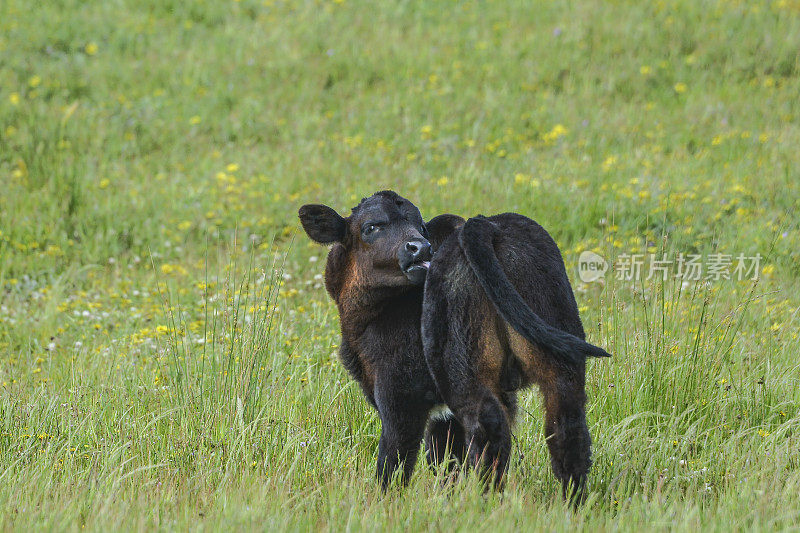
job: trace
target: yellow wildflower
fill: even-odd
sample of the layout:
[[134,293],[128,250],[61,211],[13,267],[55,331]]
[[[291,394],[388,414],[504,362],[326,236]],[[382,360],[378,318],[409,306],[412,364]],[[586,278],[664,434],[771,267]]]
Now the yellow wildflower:
[[616,164],[618,160],[616,156],[610,155],[612,156],[605,157],[607,158],[603,161],[602,166],[603,171],[607,172],[608,171]]
[[561,137],[565,136],[568,132],[567,128],[560,124],[556,124],[551,130],[551,131],[542,135],[542,139],[546,142],[552,142],[556,140]]

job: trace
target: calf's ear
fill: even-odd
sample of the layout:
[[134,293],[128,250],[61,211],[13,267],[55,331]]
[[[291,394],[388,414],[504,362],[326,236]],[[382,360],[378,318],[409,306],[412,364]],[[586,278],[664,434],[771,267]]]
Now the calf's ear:
[[434,251],[455,231],[463,225],[465,221],[462,217],[451,214],[443,214],[435,217],[425,224],[428,232],[428,239]]
[[346,232],[346,221],[333,209],[325,205],[315,204],[309,204],[301,207],[298,214],[302,225],[305,231],[310,238],[315,241],[322,244],[328,244],[336,242],[340,242],[344,239]]

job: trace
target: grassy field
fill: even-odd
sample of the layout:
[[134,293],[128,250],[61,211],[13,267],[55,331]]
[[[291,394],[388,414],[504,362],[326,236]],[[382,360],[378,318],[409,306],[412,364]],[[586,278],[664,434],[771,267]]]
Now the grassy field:
[[[3,0],[0,4],[0,530],[224,529],[357,530],[800,530],[800,318],[800,4],[797,0],[753,1],[564,2],[341,1]],[[416,202],[426,219],[444,211],[469,216],[516,210],[547,227],[564,254],[589,339],[615,354],[611,360],[591,361],[587,389],[594,458],[588,503],[573,513],[560,502],[543,440],[541,404],[536,390],[524,393],[506,492],[484,496],[472,477],[450,486],[420,464],[408,489],[379,494],[373,476],[380,422],[337,360],[338,317],[320,282],[326,250],[305,238],[295,214],[302,203],[324,202],[346,213],[363,196],[388,187]],[[633,254],[761,255],[757,280],[616,279],[614,261]],[[592,249],[613,264],[603,283],[582,283],[577,274],[578,256]]]

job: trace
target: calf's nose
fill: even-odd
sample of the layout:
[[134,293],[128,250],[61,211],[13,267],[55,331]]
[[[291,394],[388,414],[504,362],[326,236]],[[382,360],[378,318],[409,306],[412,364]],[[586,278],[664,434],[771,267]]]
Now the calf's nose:
[[404,248],[410,255],[412,262],[419,260],[426,260],[430,258],[431,254],[431,246],[429,242],[421,240],[407,241]]

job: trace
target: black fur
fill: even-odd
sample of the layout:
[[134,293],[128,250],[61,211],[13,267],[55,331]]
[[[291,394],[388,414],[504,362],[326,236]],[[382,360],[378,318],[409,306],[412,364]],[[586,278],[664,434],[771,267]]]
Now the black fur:
[[[507,277],[494,250],[494,241],[499,230],[498,226],[485,217],[476,217],[468,220],[459,234],[459,242],[481,286],[505,321],[528,340],[563,361],[572,364],[579,362],[581,357],[611,357],[606,351],[564,331],[551,326],[540,319],[528,306]],[[516,217],[521,215],[507,214],[506,217]]]
[[587,356],[608,356],[607,352],[584,341],[585,335],[560,253],[554,241],[541,226],[521,215],[508,213],[487,218],[481,217],[470,219],[443,242],[432,262],[426,280],[422,319],[422,333],[426,360],[442,397],[464,429],[469,461],[500,487],[509,462],[511,442],[511,429],[516,413],[516,390],[537,383],[544,395],[546,412],[545,431],[554,473],[561,482],[564,497],[580,501],[583,496],[590,463],[590,438],[585,418],[585,360]]
[[[341,329],[340,356],[344,366],[361,387],[370,404],[378,410],[382,425],[376,471],[382,487],[386,488],[396,470],[401,469],[401,482],[407,482],[414,467],[431,408],[443,403],[425,362],[420,334],[423,285],[414,283],[400,268],[404,244],[410,242],[430,244],[434,250],[463,219],[450,215],[442,215],[424,224],[417,207],[392,191],[383,191],[361,201],[346,219],[327,206],[315,205],[302,206],[299,213],[304,229],[313,240],[323,243],[334,243],[328,255],[325,272],[326,288],[338,307]],[[436,424],[432,424],[425,439],[429,460],[444,461],[443,450],[463,446],[463,431],[458,432],[459,424],[453,420],[450,425],[454,440]],[[380,224],[379,229],[365,233],[374,222]]]
[[[590,439],[584,415],[585,357],[606,356],[606,352],[585,342],[577,307],[557,246],[540,225],[520,215],[509,214],[465,220],[454,215],[439,215],[424,225],[418,210],[409,201],[388,190],[364,199],[346,219],[325,205],[304,205],[299,214],[305,230],[317,242],[332,243],[325,270],[326,288],[339,309],[342,337],[339,356],[380,416],[382,426],[376,473],[384,488],[398,469],[405,484],[412,473],[423,434],[429,464],[445,463],[448,471],[466,459],[500,486],[510,459],[511,427],[517,411],[516,390],[536,382],[545,396],[545,432],[555,475],[562,481],[564,497],[581,496],[590,464]],[[406,268],[412,259],[403,250],[410,242],[423,251],[429,244],[434,253],[422,287],[418,267],[428,264],[424,256],[417,259],[414,277]],[[431,408],[445,402],[452,412],[429,420]]]

